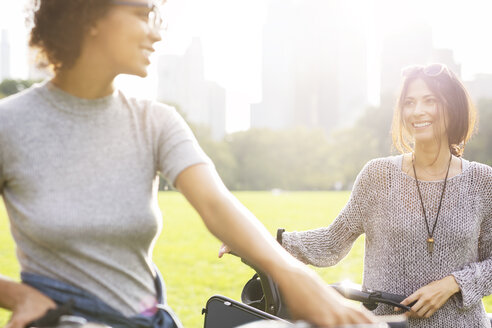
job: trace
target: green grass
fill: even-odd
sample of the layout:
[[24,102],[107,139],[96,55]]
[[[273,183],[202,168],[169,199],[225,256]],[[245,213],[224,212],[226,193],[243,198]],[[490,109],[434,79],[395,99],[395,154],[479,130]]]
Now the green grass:
[[[243,285],[252,276],[253,271],[240,262],[236,257],[228,256],[219,260],[217,254],[220,243],[210,235],[197,215],[180,194],[172,192],[159,194],[159,203],[163,212],[164,224],[163,232],[156,244],[153,256],[167,283],[168,302],[174,308],[186,327],[203,327],[203,318],[200,312],[209,297],[215,294],[220,294],[239,300]],[[348,199],[349,192],[301,192],[285,193],[275,196],[268,192],[238,192],[234,194],[267,226],[273,235],[278,227],[285,227],[288,231],[310,229],[328,225],[332,221]],[[330,283],[347,279],[357,283],[361,283],[362,273],[363,238],[359,238],[350,253],[340,264],[332,268],[316,269],[325,280]],[[15,258],[14,245],[9,232],[6,214],[0,201],[0,273],[17,279],[19,268]],[[0,326],[4,325],[8,318],[7,311],[0,311]],[[488,312],[492,312],[492,297],[488,296],[484,301]]]

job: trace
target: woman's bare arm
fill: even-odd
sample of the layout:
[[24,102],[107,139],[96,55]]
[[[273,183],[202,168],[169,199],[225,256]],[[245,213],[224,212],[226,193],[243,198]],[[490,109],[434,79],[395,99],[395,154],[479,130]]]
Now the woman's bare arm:
[[367,311],[359,309],[345,301],[339,294],[323,282],[321,278],[310,269],[294,258],[279,245],[264,227],[226,188],[216,173],[209,165],[200,164],[188,168],[179,175],[176,181],[176,187],[188,200],[201,216],[206,226],[215,236],[228,245],[236,253],[272,276],[279,286],[293,315],[297,318],[306,320],[314,323],[321,327],[330,327],[336,325],[348,323],[368,323],[373,321],[372,315]]

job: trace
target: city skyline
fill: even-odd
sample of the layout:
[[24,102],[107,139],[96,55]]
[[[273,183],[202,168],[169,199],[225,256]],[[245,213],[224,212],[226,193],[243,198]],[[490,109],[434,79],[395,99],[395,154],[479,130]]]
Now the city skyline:
[[226,96],[225,89],[221,87],[215,82],[209,81],[205,79],[204,70],[204,61],[202,44],[200,38],[194,38],[190,46],[184,55],[163,55],[158,58],[158,90],[157,99],[177,107],[189,122],[203,126],[207,126],[210,130],[211,137],[215,140],[220,140],[225,136]]
[[[262,29],[266,19],[267,12],[266,1],[258,0],[211,0],[206,2],[195,0],[168,0],[165,11],[169,18],[169,29],[149,69],[149,78],[143,79],[124,76],[118,79],[119,86],[145,97],[157,97],[157,57],[163,54],[183,54],[194,36],[200,37],[203,43],[204,67],[205,78],[218,84],[226,89],[228,131],[240,130],[249,126],[249,104],[261,102]],[[356,0],[338,1],[321,1],[317,3],[321,11],[337,10],[339,17],[365,33],[368,54],[367,67],[369,103],[379,102],[379,74],[381,67],[382,42],[385,36],[402,29],[409,20],[427,22],[432,28],[434,47],[452,49],[456,62],[461,65],[462,75],[465,80],[485,73],[492,74],[492,62],[487,59],[492,57],[491,45],[484,41],[479,41],[486,30],[492,30],[491,22],[486,17],[491,10],[491,5],[486,1],[470,0],[464,7],[460,1],[428,1],[418,0],[411,3],[400,1],[379,0],[369,1]],[[8,28],[11,53],[11,77],[25,78],[29,72],[27,66],[26,35],[22,14],[23,1],[0,0],[0,29]],[[293,0],[299,4],[304,1]],[[297,22],[288,22],[295,26]]]
[[11,64],[10,63],[10,45],[7,30],[3,29],[0,32],[0,79],[10,78],[11,77],[10,68]]
[[[290,128],[298,126],[323,129],[327,134],[339,127],[350,125],[361,113],[368,103],[367,90],[367,49],[363,31],[357,29],[349,22],[337,18],[336,2],[328,13],[318,11],[318,0],[304,0],[303,3],[290,0],[276,0],[270,2],[267,20],[263,30],[262,101],[251,106],[251,127],[278,129]],[[288,24],[295,19],[296,25]],[[277,33],[283,30],[287,33]]]

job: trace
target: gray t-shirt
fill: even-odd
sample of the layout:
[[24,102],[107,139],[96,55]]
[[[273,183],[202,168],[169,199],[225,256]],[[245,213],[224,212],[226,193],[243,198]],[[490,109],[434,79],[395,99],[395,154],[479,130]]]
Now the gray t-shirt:
[[48,81],[0,101],[0,188],[9,216],[12,234],[16,242],[18,260],[23,271],[42,275],[63,281],[90,292],[127,316],[142,312],[155,304],[154,271],[151,258],[154,243],[162,228],[161,215],[157,202],[158,173],[174,184],[176,177],[187,167],[200,163],[212,164],[199,146],[188,126],[173,108],[159,103],[129,98],[117,90],[110,96],[94,100],[80,99],[62,91]]

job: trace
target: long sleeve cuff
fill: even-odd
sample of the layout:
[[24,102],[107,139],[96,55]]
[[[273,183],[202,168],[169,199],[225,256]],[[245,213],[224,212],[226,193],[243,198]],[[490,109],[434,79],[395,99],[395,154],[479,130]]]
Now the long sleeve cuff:
[[492,259],[488,259],[482,262],[472,263],[468,265],[462,270],[452,273],[461,290],[461,297],[456,297],[455,299],[458,307],[463,308],[467,308],[479,302],[484,296],[492,293]]

